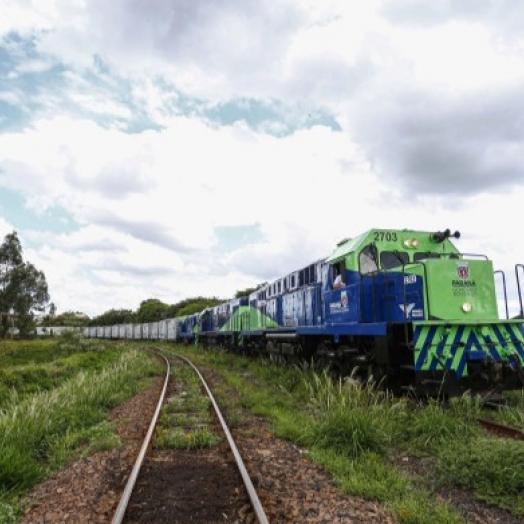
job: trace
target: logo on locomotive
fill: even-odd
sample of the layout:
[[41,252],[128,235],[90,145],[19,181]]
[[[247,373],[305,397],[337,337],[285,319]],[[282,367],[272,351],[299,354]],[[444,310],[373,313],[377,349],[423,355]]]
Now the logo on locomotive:
[[462,263],[457,264],[456,271],[459,278],[452,280],[453,294],[455,296],[472,296],[478,294],[476,289],[477,285],[475,280],[470,278],[470,272],[469,267],[467,263],[462,262]]
[[467,279],[469,276],[469,267],[466,263],[462,263],[457,265],[457,272],[458,276],[462,279]]
[[347,293],[346,291],[342,291],[341,294],[341,303],[343,308],[347,308],[348,306],[348,300]]

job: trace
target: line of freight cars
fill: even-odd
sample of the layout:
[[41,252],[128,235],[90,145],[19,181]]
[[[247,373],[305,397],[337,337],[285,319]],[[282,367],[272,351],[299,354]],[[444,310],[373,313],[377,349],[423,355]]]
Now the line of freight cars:
[[83,333],[85,337],[94,338],[115,339],[165,341],[186,343],[190,343],[194,342],[196,336],[193,328],[198,325],[200,313],[194,314],[179,318],[174,318],[148,323],[131,323],[108,326],[92,326],[83,328]]
[[[305,359],[344,375],[357,370],[363,378],[370,376],[394,390],[412,390],[419,394],[456,395],[469,391],[486,393],[522,388],[524,383],[524,323],[520,281],[524,267],[517,263],[515,270],[518,297],[511,303],[520,306],[520,313],[510,320],[505,275],[499,271],[494,272],[492,261],[485,256],[460,253],[450,239],[461,237],[458,232],[372,229],[352,239],[342,241],[331,254],[260,288],[248,297],[231,300],[193,315],[150,323],[88,328],[90,337],[162,340],[222,347],[254,354],[277,354],[285,358]],[[500,318],[498,296],[502,297],[505,318]]]

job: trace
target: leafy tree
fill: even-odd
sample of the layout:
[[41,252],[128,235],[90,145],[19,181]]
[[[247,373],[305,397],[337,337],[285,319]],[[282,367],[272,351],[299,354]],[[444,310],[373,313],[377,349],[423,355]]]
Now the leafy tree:
[[94,318],[87,323],[90,325],[100,326],[105,325],[114,325],[121,324],[132,323],[136,322],[136,313],[128,309],[111,309],[101,315]]
[[201,311],[207,307],[212,307],[226,301],[215,297],[210,298],[198,297],[194,297],[192,298],[188,298],[170,306],[169,307],[166,313],[166,318],[170,318],[187,315]]
[[49,300],[48,288],[44,273],[29,262],[24,262],[22,254],[22,247],[15,230],[5,237],[0,247],[0,335],[4,338],[12,322],[19,329],[21,335],[28,335],[34,328],[34,311],[43,311]]
[[235,298],[247,297],[248,296],[255,291],[267,285],[267,282],[262,282],[264,283],[259,284],[255,287],[249,288],[243,289],[245,290],[240,290],[235,293]]
[[43,324],[50,326],[63,326],[80,327],[88,325],[89,320],[88,316],[80,312],[68,311],[55,316],[50,315],[45,317],[42,321]]
[[158,321],[168,317],[166,315],[169,306],[158,299],[151,298],[146,300],[142,301],[136,314],[137,318],[137,321],[142,323]]

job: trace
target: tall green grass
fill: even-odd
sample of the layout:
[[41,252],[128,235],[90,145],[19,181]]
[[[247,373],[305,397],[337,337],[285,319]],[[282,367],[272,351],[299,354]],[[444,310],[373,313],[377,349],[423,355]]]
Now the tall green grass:
[[63,335],[51,340],[17,341],[0,341],[0,409],[6,409],[10,404],[17,403],[26,396],[55,388],[63,382],[72,378],[80,371],[99,370],[113,363],[118,359],[120,352],[114,344],[93,340],[89,340],[74,332],[67,332]]
[[315,416],[313,423],[309,424],[305,440],[308,444],[334,451],[354,459],[364,452],[383,453],[399,435],[401,422],[405,417],[405,406],[403,402],[396,401],[385,392],[377,390],[372,382],[362,383],[352,379],[333,381],[326,372],[321,374],[309,374],[305,380],[305,387],[309,395],[309,403]]
[[80,372],[54,389],[27,396],[17,404],[13,401],[0,412],[0,492],[20,492],[32,486],[39,481],[49,472],[63,463],[69,455],[63,451],[76,446],[88,435],[90,429],[97,426],[105,419],[107,410],[121,402],[137,390],[140,378],[152,373],[155,365],[147,355],[136,351],[127,351],[122,353],[116,363],[100,371]]
[[492,415],[495,420],[501,423],[509,425],[521,430],[524,431],[524,389],[508,392],[506,395],[507,402],[496,411]]
[[[472,496],[509,510],[518,515],[522,514],[522,472],[524,468],[521,442],[511,443],[486,434],[478,427],[477,418],[486,414],[479,397],[468,395],[443,403],[432,401],[416,403],[411,400],[394,398],[376,388],[373,383],[361,383],[354,380],[332,381],[329,376],[306,368],[297,369],[276,366],[266,361],[241,358],[225,353],[178,347],[173,350],[185,354],[197,363],[207,364],[216,369],[237,392],[240,404],[256,414],[266,417],[274,434],[308,448],[309,455],[332,473],[340,487],[349,493],[380,501],[392,509],[398,521],[403,524],[450,523],[464,522],[463,518],[451,507],[436,497],[437,490],[455,484],[472,489]],[[406,473],[394,466],[394,457],[399,453],[423,456],[426,475],[419,476]],[[505,417],[521,420],[524,397],[522,391],[508,395],[510,402]]]
[[443,447],[450,444],[454,446],[456,442],[468,442],[480,432],[474,418],[480,414],[480,407],[477,401],[466,397],[452,400],[451,405],[443,406],[439,401],[431,400],[423,405],[415,406],[407,411],[403,436],[407,448],[416,451],[438,454]]

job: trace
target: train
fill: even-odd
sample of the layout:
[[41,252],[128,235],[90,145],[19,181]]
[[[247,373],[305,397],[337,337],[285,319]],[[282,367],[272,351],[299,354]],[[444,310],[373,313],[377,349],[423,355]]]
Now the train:
[[[485,255],[461,253],[455,244],[460,237],[459,231],[424,231],[404,229],[371,229],[359,235],[339,242],[327,257],[316,260],[258,288],[248,296],[232,299],[194,314],[150,323],[87,327],[84,334],[89,337],[142,340],[163,340],[240,352],[253,355],[266,355],[292,361],[307,361],[338,376],[351,376],[375,382],[395,392],[410,392],[419,396],[457,396],[469,392],[487,397],[524,387],[524,320],[520,282],[524,273],[523,264],[515,264],[514,299],[509,299],[505,272],[494,270],[492,261]],[[508,304],[518,306],[520,312],[510,319]]]

